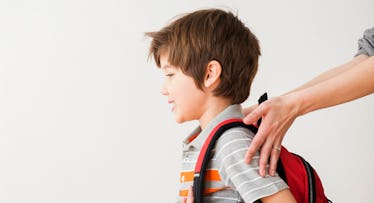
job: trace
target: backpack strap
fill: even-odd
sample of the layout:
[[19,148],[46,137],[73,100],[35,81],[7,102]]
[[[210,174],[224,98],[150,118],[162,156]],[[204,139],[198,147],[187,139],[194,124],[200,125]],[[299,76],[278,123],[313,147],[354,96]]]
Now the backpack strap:
[[257,128],[251,125],[244,124],[241,118],[236,118],[232,119],[226,120],[220,123],[213,129],[204,143],[200,151],[195,168],[194,174],[193,189],[194,199],[195,203],[203,203],[203,194],[205,178],[205,172],[209,161],[211,156],[211,152],[214,147],[216,142],[223,133],[227,130],[234,127],[243,127],[248,129],[255,133],[257,132]]
[[[194,199],[195,203],[203,203],[203,194],[205,178],[205,171],[211,155],[211,151],[214,147],[217,140],[222,135],[224,131],[228,130],[229,128],[238,127],[238,126],[246,128],[253,132],[255,135],[257,132],[257,127],[250,125],[245,125],[241,118],[233,119],[226,120],[220,123],[213,129],[204,143],[200,151],[198,159],[196,164],[194,173],[193,190]],[[259,104],[268,99],[267,94],[268,93],[264,93],[258,100]],[[259,126],[261,122],[261,118],[257,123],[257,126]]]
[[[268,99],[268,96],[266,92],[258,99],[258,104],[260,104]],[[262,119],[261,117],[257,122],[257,126],[260,126]]]

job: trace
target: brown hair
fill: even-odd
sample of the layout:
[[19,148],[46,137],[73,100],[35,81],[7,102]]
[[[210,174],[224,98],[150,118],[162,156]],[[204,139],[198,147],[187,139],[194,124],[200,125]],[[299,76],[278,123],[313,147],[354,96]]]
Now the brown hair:
[[160,55],[166,53],[169,55],[169,63],[174,66],[180,68],[184,74],[193,77],[198,88],[202,89],[207,65],[211,60],[216,60],[221,64],[222,68],[220,79],[220,83],[214,91],[214,96],[222,96],[231,99],[232,103],[236,104],[244,102],[249,96],[251,84],[257,71],[258,62],[258,58],[260,54],[260,49],[257,38],[251,32],[238,18],[230,12],[217,9],[210,9],[206,10],[199,10],[185,15],[180,18],[175,20],[159,31],[146,33],[146,36],[153,38],[150,46],[149,55],[154,57],[157,66],[160,67]]

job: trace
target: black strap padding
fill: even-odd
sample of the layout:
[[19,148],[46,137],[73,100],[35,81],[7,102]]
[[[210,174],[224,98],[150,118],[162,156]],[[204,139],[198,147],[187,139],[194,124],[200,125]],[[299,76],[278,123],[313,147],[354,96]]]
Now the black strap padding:
[[277,169],[276,170],[279,176],[288,184],[287,178],[286,175],[283,164],[281,159],[278,159],[277,165]]
[[[268,96],[266,92],[258,99],[258,104],[260,104],[268,99]],[[262,119],[261,117],[257,122],[257,126],[260,126]]]

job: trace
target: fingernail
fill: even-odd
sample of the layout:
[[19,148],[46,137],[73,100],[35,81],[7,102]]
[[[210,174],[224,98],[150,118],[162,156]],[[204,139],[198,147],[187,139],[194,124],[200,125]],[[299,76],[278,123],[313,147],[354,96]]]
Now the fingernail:
[[273,176],[275,175],[275,171],[273,170],[271,170],[270,175]]
[[263,178],[265,175],[264,173],[266,173],[262,170],[261,169],[260,174]]

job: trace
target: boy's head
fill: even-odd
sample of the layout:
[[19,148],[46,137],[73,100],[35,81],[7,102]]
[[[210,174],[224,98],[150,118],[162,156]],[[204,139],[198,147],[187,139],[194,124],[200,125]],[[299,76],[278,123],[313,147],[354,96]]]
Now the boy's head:
[[209,9],[196,11],[183,16],[157,32],[152,32],[145,34],[153,38],[149,54],[153,56],[158,67],[160,67],[160,61],[161,55],[167,55],[170,64],[181,69],[183,73],[193,78],[197,87],[201,90],[206,76],[207,67],[208,63],[214,60],[220,63],[221,67],[221,74],[219,78],[219,83],[213,92],[215,96],[227,98],[234,104],[243,103],[249,95],[251,84],[257,71],[258,62],[258,58],[260,54],[260,49],[257,38],[251,32],[237,17],[230,12],[217,9]]

